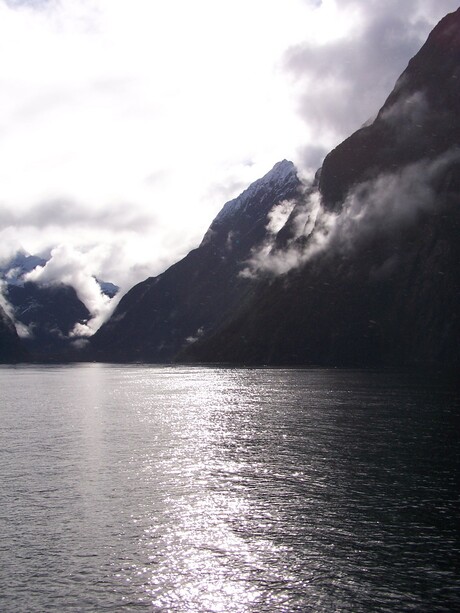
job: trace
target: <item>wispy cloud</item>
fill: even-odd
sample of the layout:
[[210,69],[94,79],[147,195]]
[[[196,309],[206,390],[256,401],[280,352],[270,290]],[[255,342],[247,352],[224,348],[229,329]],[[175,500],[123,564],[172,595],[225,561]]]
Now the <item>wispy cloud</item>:
[[32,334],[31,330],[24,324],[17,320],[14,308],[8,300],[6,296],[7,284],[4,280],[0,279],[0,306],[13,323],[16,329],[18,336],[22,338],[29,338]]
[[320,193],[313,189],[308,189],[303,200],[297,203],[288,222],[290,227],[289,238],[282,246],[277,245],[277,234],[269,234],[268,238],[253,254],[242,272],[243,276],[255,278],[267,274],[280,275],[305,265],[316,257],[329,253],[349,253],[375,237],[400,231],[414,223],[422,213],[432,211],[438,202],[436,190],[440,179],[451,164],[460,161],[459,148],[453,148],[435,159],[423,159],[394,172],[381,173],[377,177],[358,184],[349,192],[339,211],[330,211],[323,207]]
[[115,298],[111,299],[103,293],[91,271],[91,258],[65,245],[61,245],[52,250],[51,257],[44,267],[39,266],[25,276],[25,281],[33,281],[42,285],[64,284],[72,286],[75,290],[79,299],[87,308],[91,315],[91,319],[85,324],[77,323],[70,336],[91,336],[112,312],[118,300]]

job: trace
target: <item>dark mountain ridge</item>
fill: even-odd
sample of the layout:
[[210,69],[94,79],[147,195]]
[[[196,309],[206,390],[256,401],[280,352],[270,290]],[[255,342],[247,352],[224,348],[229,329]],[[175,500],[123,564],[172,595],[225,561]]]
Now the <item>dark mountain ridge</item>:
[[[326,248],[303,260],[288,273],[280,277],[261,280],[250,301],[245,304],[211,336],[190,347],[180,356],[181,360],[262,364],[311,364],[347,366],[432,364],[455,365],[460,364],[460,293],[458,233],[460,226],[460,116],[458,109],[460,95],[460,9],[442,19],[420,51],[411,61],[373,123],[359,130],[328,154],[318,176],[316,196],[320,199],[322,212],[309,232],[298,236],[293,230],[296,219],[308,212],[308,198],[295,207],[276,247],[281,249],[289,243],[300,254],[306,254],[320,236],[325,236]],[[322,227],[333,219],[329,234]]]
[[297,197],[300,184],[294,165],[285,160],[280,162],[264,177],[255,182],[237,198],[227,203],[212,223],[198,248],[193,250],[183,259],[158,276],[150,278],[134,287],[123,297],[111,318],[93,337],[90,355],[93,359],[121,361],[147,361],[156,362],[171,361],[177,353],[203,336],[210,333],[221,321],[232,314],[246,294],[252,291],[252,282],[239,276],[242,262],[249,257],[252,248],[263,240],[266,234],[267,216],[278,202]]
[[[38,267],[42,268],[46,266],[49,260],[39,256],[29,254],[22,250],[0,266],[0,280],[3,296],[9,306],[8,310],[18,327],[22,328],[22,338],[15,341],[22,345],[21,357],[27,356],[27,360],[48,361],[67,361],[73,352],[72,345],[76,338],[73,334],[74,326],[87,322],[91,317],[90,312],[78,297],[76,290],[72,286],[56,281],[45,283],[26,280],[28,274]],[[111,297],[118,291],[117,287],[110,283],[98,281],[102,292]]]
[[0,304],[0,363],[15,363],[27,359],[28,355],[21,342],[12,321],[5,312]]
[[410,61],[372,124],[358,130],[326,156],[321,172],[320,189],[325,207],[333,208],[342,204],[352,186],[386,171],[393,171],[425,157],[433,159],[453,146],[460,146],[460,124],[458,117],[460,94],[460,8],[457,11],[444,17],[431,33],[419,52]]

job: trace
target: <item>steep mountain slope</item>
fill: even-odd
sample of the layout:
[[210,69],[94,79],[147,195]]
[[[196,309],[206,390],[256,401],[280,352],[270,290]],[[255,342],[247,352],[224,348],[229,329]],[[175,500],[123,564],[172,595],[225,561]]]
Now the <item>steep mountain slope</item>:
[[[257,289],[213,335],[199,341],[181,354],[181,360],[273,364],[380,365],[433,363],[460,365],[460,251],[458,239],[460,220],[460,9],[441,20],[398,81],[373,124],[356,132],[327,156],[316,185],[295,208],[269,254],[257,271],[260,281]],[[295,262],[290,271],[276,278],[269,274],[283,260]]]
[[387,171],[391,171],[426,157],[433,159],[453,146],[460,146],[459,102],[460,98],[460,8],[454,13],[447,15],[434,29],[421,49],[410,62],[372,124],[359,130],[343,142],[326,157],[321,173],[320,190],[326,207],[332,208],[342,204],[351,186]]
[[239,276],[242,262],[249,257],[252,248],[263,240],[267,232],[266,227],[270,210],[281,201],[296,197],[300,184],[293,164],[285,160],[280,162],[264,177],[254,183],[237,198],[227,203],[212,223],[199,247],[159,276],[150,278],[134,287],[124,296],[111,318],[93,337],[91,355],[92,359],[123,361],[137,360],[158,362],[169,361],[185,346],[193,343],[209,332],[236,308],[242,298],[252,288],[250,281]]
[[28,356],[22,345],[12,322],[0,305],[0,363],[12,363],[23,360]]

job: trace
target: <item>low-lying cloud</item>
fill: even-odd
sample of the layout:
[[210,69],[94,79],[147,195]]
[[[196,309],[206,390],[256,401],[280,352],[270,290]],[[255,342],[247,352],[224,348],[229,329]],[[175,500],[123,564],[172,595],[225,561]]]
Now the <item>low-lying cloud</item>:
[[41,285],[66,284],[74,288],[80,301],[85,305],[91,315],[91,319],[83,324],[77,323],[70,335],[76,337],[91,336],[110,315],[118,302],[117,298],[110,298],[102,292],[100,286],[92,274],[90,265],[83,255],[70,247],[62,245],[52,250],[51,257],[44,267],[39,266],[25,276],[25,281],[32,281]]
[[269,237],[253,254],[241,274],[246,277],[255,278],[263,274],[280,275],[305,265],[314,258],[326,253],[348,253],[373,237],[405,228],[416,222],[421,214],[433,210],[437,202],[437,182],[451,164],[460,161],[460,151],[456,146],[435,159],[423,159],[394,172],[384,172],[375,178],[358,184],[351,189],[338,212],[325,209],[319,191],[308,189],[303,200],[297,203],[288,222],[290,226],[290,238],[283,247],[277,247],[277,233],[271,233],[268,225]]
[[15,327],[17,333],[20,338],[27,338],[31,337],[33,333],[26,325],[21,322],[17,320],[14,308],[13,307],[8,300],[6,296],[7,292],[7,284],[4,280],[0,279],[0,306],[13,323]]

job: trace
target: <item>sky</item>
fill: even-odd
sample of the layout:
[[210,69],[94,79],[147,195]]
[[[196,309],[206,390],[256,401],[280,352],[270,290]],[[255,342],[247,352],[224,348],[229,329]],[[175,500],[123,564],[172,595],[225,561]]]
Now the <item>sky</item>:
[[[306,181],[321,164],[326,153],[376,114],[399,76],[440,18],[458,8],[458,0],[191,0],[0,0],[0,262],[19,250],[53,257],[47,270],[36,273],[36,280],[72,282],[88,304],[98,301],[96,287],[87,285],[94,276],[121,285],[122,292],[149,276],[157,275],[196,246],[223,205],[284,158],[293,161]],[[97,316],[106,308],[106,301],[91,309]]]

